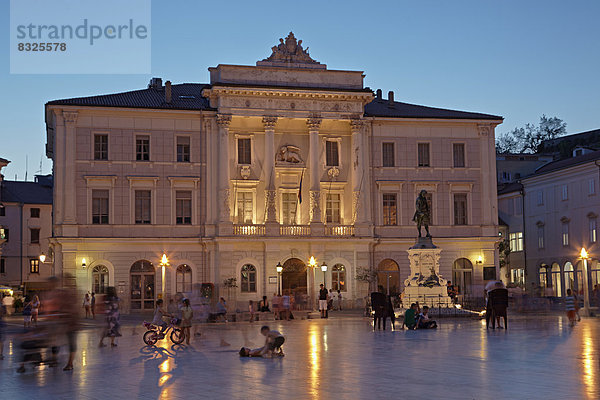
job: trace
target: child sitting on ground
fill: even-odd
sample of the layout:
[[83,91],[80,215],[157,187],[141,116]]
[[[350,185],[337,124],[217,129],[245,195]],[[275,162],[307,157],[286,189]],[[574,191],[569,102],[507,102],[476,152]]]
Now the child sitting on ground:
[[437,323],[429,318],[428,311],[429,311],[429,307],[428,306],[424,306],[422,310],[424,310],[420,313],[418,317],[417,328],[420,329],[433,329],[437,328]]

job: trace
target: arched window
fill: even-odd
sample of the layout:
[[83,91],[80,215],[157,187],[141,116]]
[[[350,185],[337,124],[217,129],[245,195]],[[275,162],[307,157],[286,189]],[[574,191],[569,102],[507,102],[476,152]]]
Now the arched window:
[[394,260],[390,259],[383,259],[378,265],[378,271],[377,275],[378,285],[378,289],[380,292],[392,295],[400,294],[400,275],[399,266]]
[[553,294],[557,297],[561,297],[562,295],[561,274],[561,270],[559,264],[555,263],[553,263],[551,271],[551,279],[553,290]]
[[251,293],[256,292],[256,269],[253,265],[249,264],[245,264],[241,269],[241,291],[244,292]]
[[452,282],[454,287],[458,289],[458,293],[464,295],[468,295],[472,294],[472,280],[473,266],[470,260],[466,258],[460,258],[454,261],[452,269]]
[[548,280],[547,273],[548,271],[545,264],[542,264],[539,268],[539,284],[542,289],[546,289],[548,286]]
[[566,262],[564,266],[564,272],[565,292],[570,288],[573,292],[575,289],[575,279],[574,270],[573,266],[571,262]]
[[176,272],[176,293],[188,293],[192,291],[192,270],[190,266],[186,264],[182,264],[177,267]]
[[577,262],[576,267],[576,273],[577,289],[577,293],[581,295],[583,295],[584,291],[584,284],[583,267],[583,263],[581,260]]
[[337,264],[332,267],[331,273],[332,275],[332,290],[336,291],[339,290],[343,292],[347,291],[346,286],[346,270],[343,264]]
[[106,294],[106,288],[108,287],[109,277],[109,272],[107,267],[103,265],[98,265],[93,268],[92,273],[92,280],[93,284],[92,287],[92,291],[97,294]]

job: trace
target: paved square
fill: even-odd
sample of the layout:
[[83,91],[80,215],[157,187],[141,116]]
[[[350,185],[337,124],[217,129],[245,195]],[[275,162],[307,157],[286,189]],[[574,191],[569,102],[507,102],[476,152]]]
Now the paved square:
[[[203,335],[189,346],[174,346],[164,340],[157,349],[143,346],[141,325],[126,322],[117,348],[97,348],[98,331],[90,329],[80,331],[74,372],[67,373],[58,368],[33,371],[20,375],[15,372],[19,360],[18,341],[10,334],[5,345],[5,360],[0,361],[0,392],[3,398],[18,399],[139,399],[183,399],[206,398],[233,399],[306,399],[369,399],[414,398],[471,399],[600,399],[600,319],[585,319],[572,329],[562,316],[528,317],[513,317],[507,330],[487,331],[481,321],[466,319],[441,319],[439,329],[427,331],[372,331],[369,320],[356,316],[334,316],[326,320],[300,320],[285,322],[270,322],[272,328],[280,330],[287,338],[284,348],[286,355],[283,359],[241,359],[236,353],[242,345],[257,347],[263,343],[259,331],[261,323],[233,323],[202,326]],[[219,346],[221,338],[230,343],[229,347]]]

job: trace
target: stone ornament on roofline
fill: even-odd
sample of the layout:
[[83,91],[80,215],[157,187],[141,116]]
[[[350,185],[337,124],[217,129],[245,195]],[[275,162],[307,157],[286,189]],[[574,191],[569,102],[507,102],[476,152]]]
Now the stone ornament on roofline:
[[302,44],[302,40],[297,41],[292,31],[291,31],[285,39],[281,38],[279,39],[280,43],[278,45],[271,47],[272,55],[262,61],[264,62],[302,63],[307,64],[321,64],[309,56],[308,47],[303,50]]

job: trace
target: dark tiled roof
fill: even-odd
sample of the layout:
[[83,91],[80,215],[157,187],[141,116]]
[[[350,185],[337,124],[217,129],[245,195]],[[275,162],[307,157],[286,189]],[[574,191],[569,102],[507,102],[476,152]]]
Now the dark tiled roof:
[[600,150],[583,155],[575,157],[568,158],[556,161],[545,164],[537,169],[534,174],[533,174],[525,178],[527,178],[551,172],[558,170],[563,169],[590,162],[597,160],[600,160]]
[[499,195],[503,194],[510,193],[522,190],[523,186],[521,183],[517,182],[513,182],[511,183],[499,184],[497,190]]
[[459,111],[437,108],[398,102],[393,102],[393,107],[389,107],[389,101],[386,99],[376,99],[365,106],[365,116],[401,118],[422,118],[445,119],[469,119],[492,120],[503,120],[504,117],[479,113]]
[[0,201],[5,202],[13,202],[29,204],[52,204],[53,200],[53,190],[51,186],[35,182],[11,181],[4,180],[1,184],[1,194]]
[[210,109],[208,99],[201,96],[202,90],[211,86],[206,84],[183,83],[172,85],[172,103],[166,103],[164,86],[161,88],[150,88],[126,92],[111,94],[56,100],[48,102],[47,105],[99,106],[106,107],[140,108],[163,109],[195,110]]

